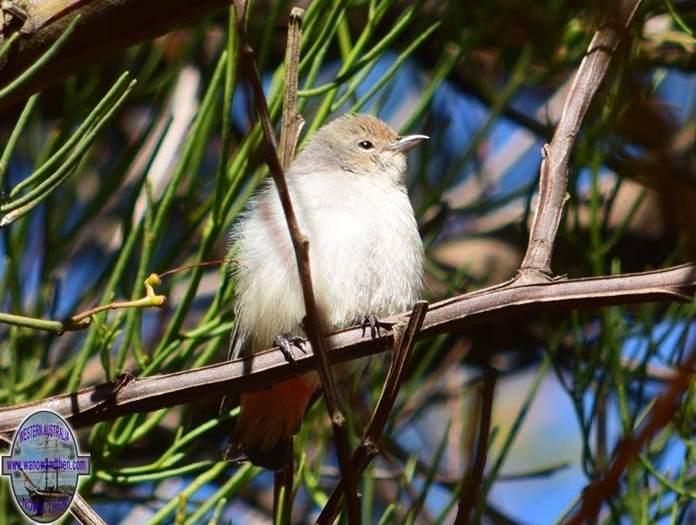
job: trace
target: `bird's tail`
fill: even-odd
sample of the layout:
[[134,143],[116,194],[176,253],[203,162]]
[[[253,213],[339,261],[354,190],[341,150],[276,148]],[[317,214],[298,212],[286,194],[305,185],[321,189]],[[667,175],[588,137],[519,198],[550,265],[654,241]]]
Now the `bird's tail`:
[[309,401],[320,384],[316,373],[312,372],[274,385],[269,389],[241,394],[241,407],[237,427],[230,447],[227,452],[228,459],[234,459],[244,456],[256,465],[273,470],[279,470],[284,466],[290,453],[290,438],[298,431]]

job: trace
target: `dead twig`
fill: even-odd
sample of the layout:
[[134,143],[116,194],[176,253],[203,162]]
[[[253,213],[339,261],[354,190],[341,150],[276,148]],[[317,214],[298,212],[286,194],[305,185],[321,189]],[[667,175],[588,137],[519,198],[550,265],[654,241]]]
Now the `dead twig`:
[[[395,334],[394,350],[391,363],[379,399],[366,430],[361,443],[352,456],[352,465],[356,475],[362,473],[372,460],[379,452],[379,442],[402,383],[404,368],[422,325],[428,309],[428,303],[420,300],[414,307],[407,323],[402,323],[394,327]],[[332,524],[338,516],[343,492],[341,487],[344,481],[340,480],[316,521],[317,525]]]
[[299,79],[299,65],[302,25],[304,10],[298,7],[293,7],[290,13],[285,60],[285,81],[280,147],[279,152],[283,169],[288,169],[294,156],[301,130],[304,124],[304,119],[297,112],[297,95]]
[[634,435],[626,437],[618,444],[611,463],[605,475],[601,478],[592,482],[584,489],[581,503],[577,512],[563,522],[564,525],[577,525],[594,522],[600,510],[602,503],[615,495],[619,488],[621,477],[624,471],[638,455],[643,447],[663,428],[670,422],[679,405],[679,399],[689,387],[695,375],[696,363],[696,349],[694,349],[679,369],[666,392],[658,396],[643,423]]
[[76,493],[73,500],[70,508],[70,512],[77,521],[83,525],[106,525],[106,523],[98,514],[80,495]]
[[297,221],[287,185],[284,171],[279,158],[270,115],[252,49],[249,43],[244,26],[246,4],[240,0],[236,0],[234,4],[237,11],[237,28],[240,38],[240,61],[253,90],[257,111],[262,128],[267,151],[266,160],[279,196],[293,246],[305,305],[304,330],[318,359],[318,370],[327,407],[332,425],[337,453],[344,483],[348,513],[348,520],[350,524],[360,523],[360,512],[354,476],[350,462],[350,446],[343,413],[340,408],[339,399],[327,355],[326,347],[321,331],[320,314],[314,295],[309,258],[309,240],[302,232]]
[[[304,121],[297,111],[297,97],[299,69],[300,48],[304,10],[293,6],[289,18],[288,33],[286,46],[285,65],[285,81],[280,146],[281,163],[284,170],[289,169],[294,155],[302,126]],[[293,455],[289,453],[288,462],[282,469],[274,474],[274,514],[277,523],[284,525],[290,525],[292,513],[294,464]],[[292,447],[292,437],[290,441]]]
[[614,53],[625,31],[634,17],[641,0],[631,0],[625,8],[622,1],[622,9],[609,10],[612,14],[607,20],[604,26],[596,32],[578,69],[564,104],[562,114],[551,141],[542,148],[542,162],[540,170],[539,191],[539,200],[530,231],[530,235],[526,253],[520,268],[517,281],[526,283],[544,281],[552,279],[551,261],[554,244],[567,196],[568,168],[571,152],[574,145],[584,117],[593,98],[602,83]]
[[478,419],[479,423],[478,436],[473,463],[462,481],[462,489],[455,524],[459,525],[471,522],[471,517],[474,513],[477,501],[477,497],[481,484],[485,467],[490,436],[492,412],[496,379],[495,369],[487,366],[484,370],[480,390],[480,409]]

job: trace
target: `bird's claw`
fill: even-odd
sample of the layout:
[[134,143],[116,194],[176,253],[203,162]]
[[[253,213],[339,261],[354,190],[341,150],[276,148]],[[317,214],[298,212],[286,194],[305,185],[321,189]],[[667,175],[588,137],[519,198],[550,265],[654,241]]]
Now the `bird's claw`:
[[301,337],[288,334],[282,334],[275,337],[274,344],[279,347],[279,348],[288,362],[292,363],[296,361],[293,351],[293,347],[298,348],[303,354],[307,354],[303,344],[305,343],[305,339]]
[[381,336],[380,329],[388,329],[391,325],[388,323],[384,323],[374,314],[369,314],[362,317],[360,321],[360,324],[362,328],[362,337],[364,337],[366,330],[369,325],[370,329],[370,334],[372,339],[374,339]]

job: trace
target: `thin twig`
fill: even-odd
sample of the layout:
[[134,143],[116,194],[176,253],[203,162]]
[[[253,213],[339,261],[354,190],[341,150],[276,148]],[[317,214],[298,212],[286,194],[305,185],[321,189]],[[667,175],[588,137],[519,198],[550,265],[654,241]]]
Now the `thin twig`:
[[107,304],[94,307],[74,315],[64,321],[41,319],[12,314],[0,313],[0,323],[53,332],[60,334],[69,331],[76,331],[88,328],[94,315],[105,311],[130,308],[141,308],[150,307],[161,308],[165,306],[167,301],[166,296],[155,294],[153,286],[160,285],[159,275],[152,274],[145,280],[146,296],[139,299],[128,301],[115,301]]
[[493,403],[496,379],[495,369],[491,367],[486,367],[483,372],[482,383],[480,391],[480,404],[478,437],[475,452],[474,460],[469,472],[465,473],[465,477],[462,481],[462,489],[455,524],[459,525],[471,522],[471,517],[474,512],[486,462],[490,434]]
[[99,515],[79,494],[75,494],[75,495],[70,508],[70,512],[75,519],[83,525],[106,525],[106,523]]
[[184,265],[174,268],[158,274],[159,278],[161,278],[173,274],[192,269],[201,267],[216,266],[220,266],[226,263],[228,261],[225,259],[218,259],[216,260],[212,260]]
[[[304,121],[297,111],[297,97],[299,70],[300,48],[304,9],[293,6],[289,18],[288,33],[286,46],[285,65],[285,79],[281,136],[279,148],[279,152],[283,169],[287,171],[293,159],[300,131]],[[290,525],[292,513],[294,463],[292,454],[288,454],[287,462],[282,469],[274,474],[274,515],[277,523],[284,525]],[[292,447],[292,437],[290,441]]]
[[360,512],[354,476],[350,462],[350,446],[344,418],[340,408],[338,395],[327,355],[326,345],[322,336],[319,310],[314,295],[309,258],[309,240],[302,232],[297,221],[287,185],[284,171],[279,158],[269,111],[256,65],[253,50],[250,45],[244,27],[244,11],[246,4],[240,0],[236,0],[234,5],[238,12],[237,19],[237,28],[240,38],[240,61],[253,90],[256,107],[261,124],[267,150],[266,160],[279,196],[293,246],[305,305],[304,330],[318,359],[318,370],[327,407],[333,428],[334,440],[345,487],[349,524],[360,524]]
[[[275,348],[240,359],[174,373],[135,379],[114,392],[115,384],[105,383],[66,394],[0,409],[0,432],[13,432],[27,416],[37,409],[50,409],[68,419],[75,428],[129,414],[144,412],[206,399],[218,399],[225,394],[262,388],[315,369],[317,360],[313,353],[297,355],[294,363],[288,363],[280,349]],[[670,302],[690,300],[696,288],[696,263],[656,271],[603,277],[566,280],[540,284],[497,287],[452,298],[431,305],[418,335],[421,339],[444,333],[458,332],[470,326],[517,316],[581,309],[659,301]],[[331,363],[345,362],[387,350],[393,341],[393,330],[387,330],[374,339],[362,337],[362,327],[356,326],[326,336]],[[388,319],[395,324],[406,318],[407,312]]]
[[[291,525],[293,494],[293,481],[294,467],[293,454],[289,454],[287,462],[282,469],[274,473],[274,494],[273,507],[274,523],[278,523],[281,525]],[[292,437],[289,444],[292,448]]]
[[[526,253],[518,275],[518,282],[535,282],[549,280],[553,274],[551,268],[553,248],[567,196],[568,168],[571,152],[579,132],[585,114],[593,98],[604,78],[612,57],[626,29],[633,18],[641,0],[632,0],[622,13],[608,19],[605,25],[596,32],[576,73],[572,86],[567,95],[561,117],[553,135],[551,142],[543,147],[539,186],[539,200],[530,231],[530,235]],[[617,10],[610,10],[614,15]]]
[[603,501],[610,499],[618,491],[622,474],[625,470],[637,457],[643,447],[664,427],[670,422],[679,405],[679,399],[689,387],[695,375],[696,363],[696,348],[691,353],[679,369],[676,376],[670,383],[668,390],[658,397],[654,403],[643,423],[635,434],[624,439],[619,443],[613,456],[613,460],[606,474],[600,479],[592,482],[584,489],[580,507],[576,513],[564,521],[564,525],[578,525],[595,521]]
[[279,152],[283,169],[287,171],[294,156],[301,130],[304,124],[304,120],[297,112],[297,95],[299,79],[299,69],[300,49],[304,9],[297,7],[293,7],[290,14],[285,59],[285,83],[281,132]]
[[166,303],[166,296],[155,294],[153,286],[158,286],[161,282],[159,276],[153,273],[148,276],[144,283],[147,295],[143,298],[131,301],[116,302],[105,305],[101,305],[90,309],[74,316],[69,319],[69,323],[75,323],[79,324],[90,318],[94,315],[103,311],[122,308],[143,307],[163,307]]
[[[379,451],[379,442],[402,383],[404,368],[424,321],[428,308],[428,303],[420,300],[414,307],[407,323],[400,323],[394,327],[395,334],[394,350],[391,363],[380,396],[361,443],[352,456],[352,464],[356,475],[362,473]],[[343,492],[342,487],[343,480],[338,483],[316,521],[317,525],[333,523],[338,516]]]
[[600,475],[605,473],[608,463],[608,448],[607,444],[608,438],[608,415],[607,408],[609,394],[608,375],[608,371],[603,371],[598,379],[595,394],[596,418],[596,434],[595,473]]
[[[500,481],[523,481],[548,478],[570,467],[570,463],[566,462],[556,464],[526,471],[506,473],[501,474],[496,478]],[[408,452],[392,439],[386,437],[382,439],[384,451],[402,462],[412,461],[415,467],[415,471],[426,477],[432,470],[432,466],[418,458],[414,458]],[[373,480],[384,480],[393,481],[402,475],[402,470],[375,467],[370,473]],[[449,488],[454,488],[461,484],[461,476],[450,476],[437,473],[433,476],[433,480],[439,484]],[[337,468],[325,465],[320,469],[320,477],[325,478],[340,478],[340,473]]]

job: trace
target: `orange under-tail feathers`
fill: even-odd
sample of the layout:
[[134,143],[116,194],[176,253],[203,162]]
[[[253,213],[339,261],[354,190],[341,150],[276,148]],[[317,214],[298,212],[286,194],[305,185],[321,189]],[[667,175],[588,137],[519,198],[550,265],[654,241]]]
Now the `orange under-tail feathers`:
[[265,390],[241,394],[241,407],[237,427],[229,453],[241,453],[254,464],[273,470],[282,469],[290,451],[289,440],[298,431],[308,404],[318,386],[317,373],[310,373],[275,385]]

